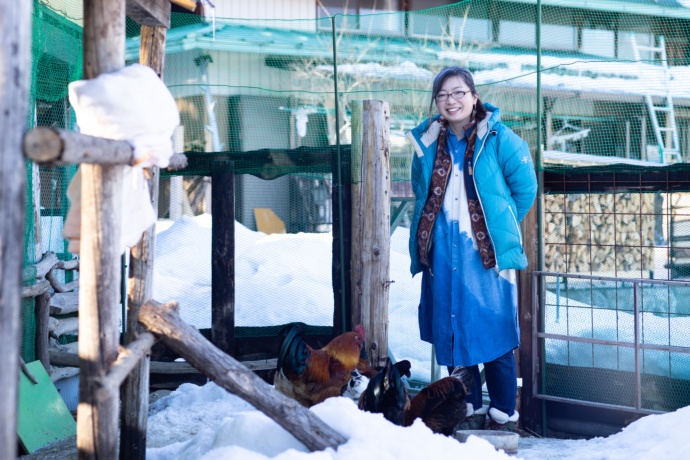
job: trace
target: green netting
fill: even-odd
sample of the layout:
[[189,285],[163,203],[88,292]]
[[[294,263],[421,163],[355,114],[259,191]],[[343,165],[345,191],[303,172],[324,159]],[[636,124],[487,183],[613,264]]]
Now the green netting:
[[[161,219],[211,212],[211,176],[232,169],[237,175],[236,219],[253,231],[257,229],[253,208],[271,208],[285,223],[288,232],[326,232],[334,229],[333,182],[338,180],[338,165],[343,183],[360,182],[361,101],[372,99],[389,101],[393,207],[410,197],[409,172],[413,152],[403,134],[429,116],[431,78],[446,65],[460,65],[472,70],[481,99],[500,108],[503,122],[526,140],[546,178],[543,227],[539,232],[544,244],[544,269],[561,272],[672,279],[690,276],[689,184],[668,177],[687,171],[690,151],[690,11],[674,0],[588,3],[544,0],[540,16],[534,2],[467,1],[428,10],[379,14],[341,14],[370,12],[375,6],[366,1],[346,9],[344,1],[323,0],[308,19],[282,20],[212,18],[174,12],[167,35],[164,79],[177,101],[182,122],[173,139],[176,152],[186,152],[191,163],[185,170],[163,173],[159,209]],[[74,128],[74,116],[66,99],[67,83],[81,77],[81,2],[74,0],[34,1],[34,52],[29,124]],[[48,240],[62,253],[66,252],[59,228],[68,208],[63,194],[74,168],[40,169],[42,218],[50,217],[50,236],[42,240],[44,252]],[[588,295],[601,308],[611,308],[630,295],[618,289],[598,290],[586,286],[571,295],[583,302]],[[138,62],[140,28],[127,20],[127,62]],[[670,294],[668,302],[687,314],[687,299]],[[27,223],[27,249],[36,241],[30,219]],[[399,231],[409,226],[409,217],[401,217]],[[409,325],[410,340],[416,340],[416,325]]]

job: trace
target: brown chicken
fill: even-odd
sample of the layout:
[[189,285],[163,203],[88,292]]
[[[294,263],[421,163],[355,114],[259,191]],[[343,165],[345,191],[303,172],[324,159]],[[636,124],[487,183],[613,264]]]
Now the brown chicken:
[[468,390],[472,387],[474,379],[468,370],[459,365],[450,376],[437,381],[422,389],[412,400],[410,404],[410,409],[406,412],[403,426],[410,426],[416,418],[421,418],[426,425],[434,432],[450,436],[454,433],[455,427],[465,419],[467,409],[465,400]]
[[357,369],[364,375],[375,375],[376,371],[370,368],[362,356],[362,350],[364,343],[364,330],[362,326],[357,326],[354,332],[347,332],[336,337],[321,349],[313,349],[305,342],[301,328],[295,325],[290,325],[281,332],[281,344],[278,357],[277,372],[274,380],[275,388],[307,407],[320,403],[329,397],[341,396],[346,389],[353,370]]

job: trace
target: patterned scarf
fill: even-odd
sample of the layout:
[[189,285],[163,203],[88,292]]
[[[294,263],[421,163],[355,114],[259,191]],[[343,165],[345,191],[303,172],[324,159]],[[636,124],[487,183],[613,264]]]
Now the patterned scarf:
[[[417,239],[420,262],[427,267],[432,275],[428,255],[431,248],[433,228],[436,219],[441,210],[446,190],[447,182],[452,165],[452,159],[447,150],[448,128],[448,121],[439,116],[441,124],[437,145],[437,149],[430,184],[428,197],[421,214],[417,232]],[[469,124],[463,127],[464,131],[471,130],[464,157],[464,179],[472,228],[484,267],[488,269],[496,265],[495,255],[490,241],[482,208],[474,186],[472,167],[473,163],[477,129],[475,120],[472,120]]]

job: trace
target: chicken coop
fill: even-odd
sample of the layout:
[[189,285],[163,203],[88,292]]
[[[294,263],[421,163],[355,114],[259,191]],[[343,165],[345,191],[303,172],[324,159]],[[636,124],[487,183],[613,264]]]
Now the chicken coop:
[[[582,431],[588,420],[607,420],[612,427],[642,414],[674,410],[690,403],[690,257],[690,159],[689,9],[650,6],[591,8],[578,2],[540,2],[472,0],[425,10],[384,13],[324,0],[308,17],[285,20],[223,18],[173,11],[166,41],[165,83],[176,100],[182,122],[173,136],[174,150],[187,156],[186,167],[161,171],[153,295],[157,301],[178,300],[182,319],[213,338],[214,296],[227,296],[228,274],[232,270],[233,316],[226,321],[228,352],[245,360],[265,360],[275,356],[275,338],[286,323],[301,323],[312,346],[353,327],[351,260],[353,190],[362,182],[360,101],[381,100],[390,103],[390,265],[387,309],[388,355],[412,361],[412,387],[426,385],[446,372],[435,364],[433,347],[419,339],[417,310],[422,282],[410,276],[408,247],[412,194],[408,179],[413,151],[403,134],[429,117],[431,80],[444,66],[461,65],[472,71],[481,99],[500,108],[502,121],[529,144],[540,177],[540,197],[522,227],[531,266],[520,275],[521,347],[518,351],[523,423],[534,430]],[[81,77],[82,2],[35,1],[32,82],[27,125],[77,129],[66,86]],[[64,262],[72,259],[61,233],[69,205],[66,192],[75,167],[41,167],[27,162],[28,180],[25,265],[32,266],[48,251]],[[24,300],[22,355],[27,362],[39,354],[33,298]],[[44,340],[53,352],[70,352],[79,332],[67,326]],[[139,62],[140,27],[128,19],[126,61]],[[54,375],[62,394],[73,394],[77,378]],[[165,348],[155,348],[154,359],[172,363],[178,356]],[[152,386],[170,386],[171,375],[152,374]],[[78,272],[58,272],[62,285],[78,280]],[[76,310],[52,316],[64,325],[79,314]],[[232,234],[232,265],[220,244]],[[188,381],[202,378],[199,374],[175,374]],[[36,282],[26,270],[25,284]],[[120,322],[126,324],[125,300]],[[124,274],[129,260],[121,259]]]

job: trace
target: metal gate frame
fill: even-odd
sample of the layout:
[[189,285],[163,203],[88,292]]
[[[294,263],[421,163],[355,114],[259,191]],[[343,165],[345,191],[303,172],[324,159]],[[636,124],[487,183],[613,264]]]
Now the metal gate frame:
[[[532,279],[532,298],[532,393],[535,398],[552,401],[570,403],[586,406],[619,410],[643,414],[660,414],[666,412],[642,408],[641,387],[640,350],[657,350],[678,353],[690,354],[690,347],[681,347],[662,345],[644,344],[640,342],[640,321],[639,290],[641,284],[690,287],[690,281],[677,281],[633,278],[608,277],[539,271],[533,271]],[[636,403],[635,407],[601,403],[547,395],[539,392],[537,378],[540,368],[543,376],[545,365],[545,357],[540,358],[538,339],[551,339],[634,348],[635,384]],[[634,314],[634,342],[629,342],[578,337],[574,336],[548,333],[543,332],[543,322],[540,331],[539,326],[541,317],[540,312],[545,296],[540,295],[543,291],[541,280],[546,276],[605,281],[624,282],[633,284]]]

